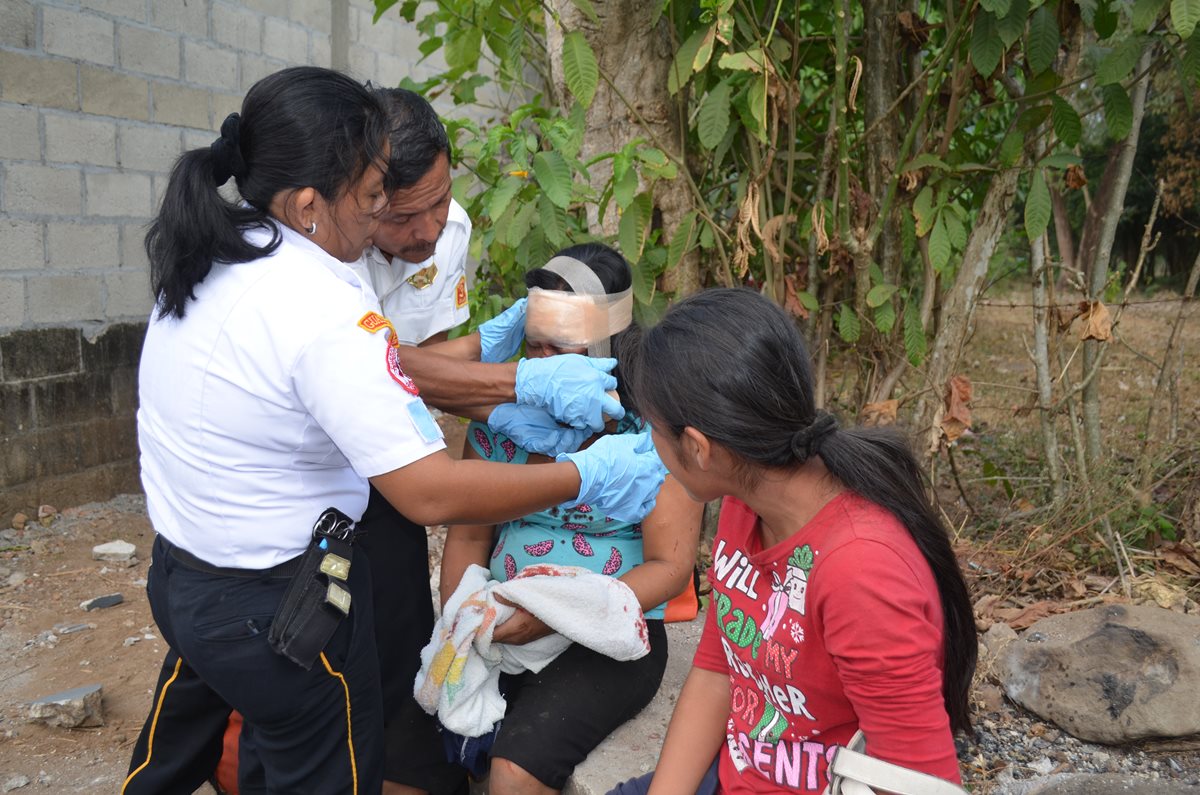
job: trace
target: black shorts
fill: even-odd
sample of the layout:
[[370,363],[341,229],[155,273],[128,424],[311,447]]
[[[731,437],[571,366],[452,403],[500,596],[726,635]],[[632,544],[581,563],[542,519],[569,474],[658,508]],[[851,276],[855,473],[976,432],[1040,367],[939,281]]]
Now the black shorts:
[[571,646],[539,673],[528,672],[517,675],[502,675],[502,687],[508,707],[491,752],[491,758],[503,758],[523,768],[547,787],[561,791],[576,766],[614,730],[642,710],[656,694],[666,667],[668,646],[664,623],[660,620],[647,620],[651,652],[637,660],[620,662],[577,644]]

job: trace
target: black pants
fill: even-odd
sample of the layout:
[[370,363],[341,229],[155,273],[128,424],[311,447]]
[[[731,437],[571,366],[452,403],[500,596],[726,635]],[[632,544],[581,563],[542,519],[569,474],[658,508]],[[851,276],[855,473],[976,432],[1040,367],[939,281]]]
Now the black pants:
[[447,795],[467,786],[465,770],[446,761],[436,719],[423,711],[413,696],[414,682],[420,666],[420,650],[429,642],[434,624],[426,528],[403,516],[372,486],[368,506],[357,528],[356,545],[366,553],[371,568],[376,639],[383,696],[385,761],[384,779],[429,791],[435,795]]
[[[211,774],[219,754],[218,716],[235,707],[244,716],[242,764],[238,770],[241,793],[377,793],[382,784],[382,700],[375,649],[368,566],[364,556],[356,552],[348,584],[354,602],[349,616],[343,621],[310,672],[272,651],[266,633],[287,584],[287,579],[234,577],[197,571],[171,557],[161,536],[155,542],[147,590],[154,618],[169,648],[148,718],[139,739],[122,792],[190,793]],[[178,779],[160,778],[163,771],[177,773]]]

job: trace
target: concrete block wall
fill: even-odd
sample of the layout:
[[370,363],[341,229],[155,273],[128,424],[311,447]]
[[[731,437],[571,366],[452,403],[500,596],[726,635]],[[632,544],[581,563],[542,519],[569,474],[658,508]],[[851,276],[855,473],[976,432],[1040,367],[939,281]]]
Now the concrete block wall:
[[[227,114],[239,109],[244,92],[259,78],[291,64],[332,66],[381,84],[394,84],[407,74],[424,78],[434,64],[418,65],[417,32],[394,13],[373,26],[370,0],[0,0],[0,523],[5,523],[12,510],[49,502],[67,504],[61,494],[74,469],[96,499],[111,497],[113,487],[135,488],[134,383],[141,334],[151,307],[148,265],[142,247],[145,228],[159,202],[174,159],[185,149],[209,145]],[[76,498],[89,492],[71,487]]]

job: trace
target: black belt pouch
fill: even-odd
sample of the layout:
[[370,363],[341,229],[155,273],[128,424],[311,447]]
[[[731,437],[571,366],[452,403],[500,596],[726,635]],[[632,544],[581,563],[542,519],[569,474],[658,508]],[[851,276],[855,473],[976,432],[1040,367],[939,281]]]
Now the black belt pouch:
[[292,577],[271,625],[268,640],[273,650],[307,670],[311,668],[341,622],[349,614],[351,598],[347,583],[352,555],[353,520],[334,508],[329,508],[321,516],[314,527],[312,540],[302,557],[297,571]]

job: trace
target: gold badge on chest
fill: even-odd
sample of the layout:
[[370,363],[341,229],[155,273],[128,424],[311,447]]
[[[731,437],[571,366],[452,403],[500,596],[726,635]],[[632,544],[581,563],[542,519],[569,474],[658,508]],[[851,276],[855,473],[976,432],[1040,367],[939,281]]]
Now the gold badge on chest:
[[421,269],[408,278],[406,282],[418,290],[424,289],[430,286],[435,280],[438,273],[438,268],[435,262]]

